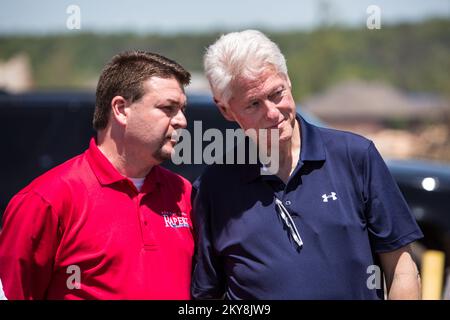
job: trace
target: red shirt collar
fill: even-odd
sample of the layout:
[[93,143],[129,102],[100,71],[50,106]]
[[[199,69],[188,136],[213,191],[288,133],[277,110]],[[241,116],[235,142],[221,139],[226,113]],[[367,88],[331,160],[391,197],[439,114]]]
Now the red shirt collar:
[[[130,186],[134,187],[133,183],[119,172],[99,149],[94,138],[91,138],[89,146],[85,153],[88,162],[98,180],[101,185],[110,185],[120,181],[129,182]],[[162,182],[159,166],[154,166],[146,177],[140,192],[146,193],[150,192],[158,185]]]

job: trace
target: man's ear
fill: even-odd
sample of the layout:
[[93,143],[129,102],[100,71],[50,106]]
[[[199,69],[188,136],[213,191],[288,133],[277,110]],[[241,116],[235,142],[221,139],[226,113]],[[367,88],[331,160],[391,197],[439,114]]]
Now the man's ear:
[[128,112],[127,103],[126,99],[121,96],[115,96],[111,101],[112,117],[120,124],[124,126],[127,124],[128,116]]
[[214,97],[214,102],[215,102],[219,109],[219,110],[224,117],[229,121],[235,121],[234,117],[227,106],[223,103],[217,99],[215,98]]

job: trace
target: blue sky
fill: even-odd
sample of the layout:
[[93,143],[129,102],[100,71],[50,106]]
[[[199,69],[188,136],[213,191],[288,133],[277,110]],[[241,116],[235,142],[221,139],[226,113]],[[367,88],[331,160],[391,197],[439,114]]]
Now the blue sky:
[[[54,33],[75,32],[66,28],[66,21],[69,15],[65,12],[69,5],[78,5],[81,11],[81,31],[114,32],[118,31],[174,33],[181,32],[203,32],[219,29],[233,30],[254,27],[277,30],[314,28],[323,20],[350,25],[364,25],[367,17],[366,8],[373,4],[381,7],[381,24],[402,21],[416,21],[432,16],[444,16],[450,19],[450,0],[253,0],[192,0],[176,1],[128,0],[124,1],[88,0],[2,0],[0,7],[0,33]],[[328,8],[325,14],[324,6]]]

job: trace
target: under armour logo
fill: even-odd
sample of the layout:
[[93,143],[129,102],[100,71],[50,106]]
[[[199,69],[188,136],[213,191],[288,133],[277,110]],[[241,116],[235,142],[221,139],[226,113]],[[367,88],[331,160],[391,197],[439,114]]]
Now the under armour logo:
[[324,194],[322,195],[323,201],[324,202],[328,202],[328,199],[337,200],[337,197],[335,192],[331,192],[331,194],[330,195]]

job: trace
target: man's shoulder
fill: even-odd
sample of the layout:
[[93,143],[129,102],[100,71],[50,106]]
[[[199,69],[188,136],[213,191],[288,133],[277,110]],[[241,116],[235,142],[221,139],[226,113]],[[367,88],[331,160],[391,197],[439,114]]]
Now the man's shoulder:
[[316,127],[320,134],[322,138],[324,144],[328,151],[333,153],[340,152],[350,153],[351,155],[356,154],[365,154],[372,143],[372,141],[368,139],[361,135],[351,132],[347,131],[328,128]]
[[230,188],[236,189],[239,185],[249,174],[255,170],[255,166],[259,171],[259,166],[256,164],[243,164],[229,163],[223,162],[225,163],[214,163],[207,166],[202,173],[193,184],[193,188],[198,189],[200,185],[207,186],[207,188],[214,188],[227,189],[231,192]]
[[81,182],[86,174],[81,170],[86,170],[88,167],[83,155],[82,153],[45,172],[36,178],[19,192],[17,194],[34,193],[41,196],[44,199],[50,202],[56,197],[63,195],[67,195],[68,191],[72,185]]

